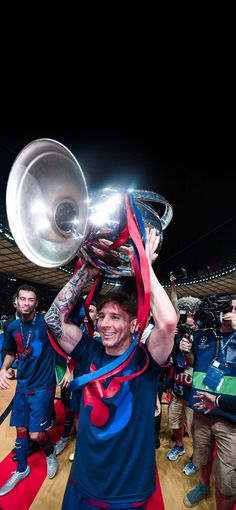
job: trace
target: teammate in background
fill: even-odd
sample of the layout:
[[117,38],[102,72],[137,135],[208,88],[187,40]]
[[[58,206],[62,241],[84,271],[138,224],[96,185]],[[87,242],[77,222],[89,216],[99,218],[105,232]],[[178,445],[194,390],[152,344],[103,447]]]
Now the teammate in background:
[[51,345],[47,334],[45,321],[43,315],[36,313],[37,301],[37,291],[32,285],[21,285],[17,291],[17,305],[19,310],[20,318],[12,322],[7,328],[5,345],[6,353],[3,365],[0,371],[0,389],[9,389],[9,377],[8,370],[18,353],[17,386],[13,402],[10,426],[16,426],[17,437],[16,443],[17,469],[0,489],[0,496],[7,494],[23,479],[29,475],[30,469],[27,463],[27,453],[29,437],[37,442],[44,451],[46,456],[47,472],[48,478],[53,478],[57,471],[57,461],[53,446],[46,428],[50,424],[52,404],[56,382],[55,377],[55,352]]

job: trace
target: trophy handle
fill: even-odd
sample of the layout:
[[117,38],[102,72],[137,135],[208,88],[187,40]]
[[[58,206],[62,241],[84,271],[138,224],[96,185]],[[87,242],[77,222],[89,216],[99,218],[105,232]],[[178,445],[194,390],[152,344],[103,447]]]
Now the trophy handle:
[[159,203],[164,204],[165,208],[164,212],[161,218],[157,213],[156,213],[154,208],[152,206],[151,208],[154,214],[160,219],[162,230],[165,230],[166,228],[169,224],[172,219],[173,215],[173,209],[172,207],[166,199],[161,195],[155,192],[144,190],[135,190],[131,192],[136,200],[146,203],[147,202],[152,202],[157,204]]

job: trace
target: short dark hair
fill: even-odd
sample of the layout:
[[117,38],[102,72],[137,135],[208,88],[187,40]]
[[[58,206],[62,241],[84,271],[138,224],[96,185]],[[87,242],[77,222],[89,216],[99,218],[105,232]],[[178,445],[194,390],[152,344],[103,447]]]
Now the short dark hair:
[[24,284],[17,288],[16,295],[18,299],[20,290],[22,290],[30,292],[34,292],[36,296],[37,299],[37,291],[35,287],[31,285],[25,284]]
[[101,297],[97,306],[97,313],[99,313],[105,304],[109,302],[114,302],[118,304],[132,319],[136,318],[137,314],[137,305],[133,299],[127,294],[124,292],[114,292]]

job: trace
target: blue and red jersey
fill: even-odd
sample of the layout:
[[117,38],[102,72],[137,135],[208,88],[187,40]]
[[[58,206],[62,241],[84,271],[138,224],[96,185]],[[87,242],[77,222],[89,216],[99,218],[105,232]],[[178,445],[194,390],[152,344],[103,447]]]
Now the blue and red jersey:
[[190,363],[184,352],[180,351],[179,346],[182,337],[175,337],[175,346],[174,350],[172,354],[173,358],[173,384],[172,388],[177,397],[187,402],[189,398],[192,385],[193,371],[192,362]]
[[[119,382],[119,376],[134,373],[141,369],[145,363],[145,354],[139,345],[135,354],[123,371],[102,381],[94,381],[86,385],[82,390],[79,424],[75,458],[71,472],[71,480],[77,485],[84,496],[104,503],[115,504],[119,503],[123,504],[144,501],[155,491],[155,425],[154,416],[159,377],[162,369],[152,358],[148,352],[149,364],[147,370],[137,377],[123,382]],[[103,345],[84,335],[70,356],[79,362],[84,374],[88,373],[104,366],[114,360],[114,356],[107,355]]]
[[[27,322],[23,322],[22,327],[23,327],[24,339],[22,339],[20,324],[20,318],[9,324],[6,332],[5,345],[6,351],[13,352],[18,354],[17,378],[17,386],[16,391],[24,393],[51,388],[56,385],[55,370],[55,359],[56,353],[51,344],[48,338],[44,316],[38,313],[35,324],[32,329],[32,321]],[[26,342],[31,329],[29,348],[29,353],[26,358],[23,354],[25,348],[24,341]]]

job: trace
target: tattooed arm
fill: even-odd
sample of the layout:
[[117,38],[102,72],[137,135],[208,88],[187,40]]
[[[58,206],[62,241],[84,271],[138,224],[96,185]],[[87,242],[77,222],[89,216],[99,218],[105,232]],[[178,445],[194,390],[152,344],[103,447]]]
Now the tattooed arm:
[[48,311],[44,317],[47,324],[55,339],[69,355],[81,339],[82,335],[81,329],[76,325],[69,321],[69,316],[80,296],[84,287],[91,278],[98,273],[98,269],[85,263],[57,295]]

